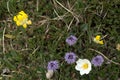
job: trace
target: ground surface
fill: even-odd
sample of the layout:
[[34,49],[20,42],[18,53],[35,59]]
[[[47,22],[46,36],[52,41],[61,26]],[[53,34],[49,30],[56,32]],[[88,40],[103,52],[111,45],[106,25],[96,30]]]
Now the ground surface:
[[[120,77],[120,65],[115,64],[105,59],[104,63],[100,67],[96,67],[92,66],[91,72],[87,75],[81,76],[78,71],[75,70],[75,64],[70,64],[72,65],[67,64],[64,60],[64,56],[66,52],[71,51],[75,52],[79,58],[86,58],[90,60],[99,53],[89,49],[91,48],[98,51],[102,52],[107,58],[116,62],[120,63],[120,51],[116,50],[116,46],[120,41],[120,0],[0,0],[0,74],[1,72],[0,78],[3,78],[3,80],[46,80],[47,63],[52,60],[58,60],[60,68],[57,70],[51,80],[118,80]],[[28,15],[32,22],[32,25],[30,25],[25,29],[21,27],[17,27],[12,17],[22,10],[25,11]],[[75,35],[78,39],[77,43],[74,46],[70,47],[66,44],[65,39],[71,34]],[[97,44],[93,42],[92,38],[98,34],[102,36],[104,41],[104,45]]]

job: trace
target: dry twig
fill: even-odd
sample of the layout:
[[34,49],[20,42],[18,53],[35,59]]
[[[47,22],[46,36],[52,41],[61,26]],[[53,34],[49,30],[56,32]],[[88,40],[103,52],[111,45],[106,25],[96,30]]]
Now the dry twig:
[[120,63],[116,62],[112,60],[111,60],[107,57],[101,52],[91,48],[89,48],[89,50],[94,51],[101,55],[107,60],[112,63],[117,64],[115,65],[120,65]]

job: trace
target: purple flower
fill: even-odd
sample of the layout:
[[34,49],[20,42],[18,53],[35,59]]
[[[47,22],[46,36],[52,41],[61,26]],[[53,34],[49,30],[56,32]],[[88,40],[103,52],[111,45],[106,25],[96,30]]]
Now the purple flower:
[[65,58],[65,62],[66,60],[68,64],[71,64],[75,62],[76,58],[76,57],[75,53],[71,52],[67,53],[66,53],[64,57]]
[[59,64],[58,61],[54,60],[56,61],[52,61],[48,62],[47,70],[48,69],[49,70],[53,70],[54,71],[59,68]]
[[95,67],[100,66],[101,66],[104,61],[103,57],[101,55],[97,55],[97,56],[93,58],[91,62]]
[[75,36],[71,35],[66,39],[66,44],[67,42],[70,46],[75,44],[77,42],[77,38]]

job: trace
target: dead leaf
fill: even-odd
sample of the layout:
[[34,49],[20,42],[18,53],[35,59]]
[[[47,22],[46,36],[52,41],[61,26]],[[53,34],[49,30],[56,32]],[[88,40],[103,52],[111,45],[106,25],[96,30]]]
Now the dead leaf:
[[13,39],[14,37],[15,39],[15,36],[8,34],[3,35],[7,38]]

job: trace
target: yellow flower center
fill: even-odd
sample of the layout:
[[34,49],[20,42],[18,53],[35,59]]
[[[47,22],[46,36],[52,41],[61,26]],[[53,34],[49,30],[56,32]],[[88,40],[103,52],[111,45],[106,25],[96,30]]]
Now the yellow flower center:
[[85,69],[89,68],[88,67],[88,63],[84,63],[86,64],[83,64],[82,68]]

